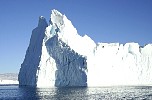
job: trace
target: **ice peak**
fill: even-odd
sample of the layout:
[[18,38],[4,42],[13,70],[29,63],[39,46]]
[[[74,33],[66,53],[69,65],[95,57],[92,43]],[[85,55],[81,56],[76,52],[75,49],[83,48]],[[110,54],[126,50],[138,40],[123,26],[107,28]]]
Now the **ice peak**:
[[60,27],[64,24],[63,18],[63,15],[58,11],[54,9],[55,10],[52,10],[50,23],[53,25],[57,25],[55,26]]
[[53,8],[52,13],[53,15],[62,16],[62,14],[58,11],[54,9]]
[[39,17],[38,27],[44,26],[45,27],[48,25],[46,19],[42,16]]
[[43,19],[42,20],[46,18],[44,16],[40,16],[39,19]]

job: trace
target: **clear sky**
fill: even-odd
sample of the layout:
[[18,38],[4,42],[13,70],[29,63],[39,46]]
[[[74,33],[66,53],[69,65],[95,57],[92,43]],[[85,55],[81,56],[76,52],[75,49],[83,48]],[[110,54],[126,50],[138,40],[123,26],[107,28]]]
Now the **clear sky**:
[[109,42],[107,43],[116,42],[122,43],[131,42],[137,42],[141,45],[146,45],[144,44],[152,43],[152,0],[0,0],[0,73],[11,72],[18,72],[21,64],[23,61],[25,56],[26,50],[29,44],[30,37],[33,29],[37,26],[38,21],[38,17],[42,15],[49,21],[50,14],[52,9],[58,9],[61,13],[66,15],[68,19],[70,19],[80,35],[86,34],[92,38],[95,42]]

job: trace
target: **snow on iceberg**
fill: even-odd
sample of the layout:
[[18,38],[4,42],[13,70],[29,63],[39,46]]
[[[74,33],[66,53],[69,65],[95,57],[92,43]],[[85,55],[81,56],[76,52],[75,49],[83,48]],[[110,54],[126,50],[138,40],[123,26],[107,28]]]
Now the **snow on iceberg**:
[[32,34],[29,46],[26,52],[25,58],[21,66],[18,79],[20,85],[34,86],[41,87],[52,87],[57,86],[55,87],[76,86],[103,86],[124,85],[152,85],[152,44],[149,44],[144,47],[140,47],[138,43],[126,43],[125,45],[117,43],[100,43],[96,44],[91,38],[86,35],[82,37],[77,32],[77,31],[72,24],[70,20],[67,19],[67,17],[56,10],[52,10],[52,12],[50,20],[50,24],[48,25],[44,17],[42,15],[39,19],[38,27],[32,31]]

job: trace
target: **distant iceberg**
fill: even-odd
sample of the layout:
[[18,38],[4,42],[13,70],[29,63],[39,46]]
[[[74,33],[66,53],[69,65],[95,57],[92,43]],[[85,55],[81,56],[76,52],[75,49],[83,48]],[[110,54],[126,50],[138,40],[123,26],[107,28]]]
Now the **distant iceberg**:
[[40,15],[38,25],[32,32],[32,36],[31,37],[29,46],[26,52],[25,58],[21,66],[18,78],[20,86],[25,86],[48,87],[58,87],[81,86],[104,86],[125,85],[152,85],[152,44],[148,44],[142,48],[138,43],[126,43],[125,45],[117,43],[100,43],[96,44],[91,38],[86,35],[80,36],[77,31],[72,24],[70,20],[67,19],[67,17],[56,10],[52,10],[49,26],[44,17]]
[[0,85],[14,85],[12,84],[18,85],[20,83],[16,80],[0,80]]
[[15,84],[15,85],[19,84],[18,79],[17,81],[18,74],[16,73],[2,73],[4,74],[0,74],[0,85],[11,85]]

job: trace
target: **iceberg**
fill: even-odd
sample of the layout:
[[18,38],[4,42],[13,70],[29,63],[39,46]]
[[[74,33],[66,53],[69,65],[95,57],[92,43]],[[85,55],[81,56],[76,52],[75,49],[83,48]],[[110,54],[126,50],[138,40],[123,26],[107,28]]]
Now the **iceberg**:
[[18,75],[17,73],[1,73],[0,76],[0,85],[12,85],[15,84],[13,85],[18,85],[19,83],[17,79]]
[[42,15],[39,18],[38,26],[32,31],[32,35],[31,37],[29,46],[26,52],[25,58],[21,66],[20,71],[18,77],[20,87],[21,86],[25,86],[48,87],[58,87],[81,86],[105,86],[126,85],[152,85],[152,44],[148,44],[142,47],[137,43],[128,43],[124,44],[114,43],[95,43],[88,35],[80,36],[77,31],[74,27],[71,22],[66,16],[61,14],[58,10],[52,10],[49,26],[46,20]]

